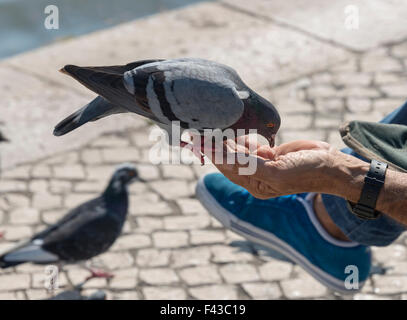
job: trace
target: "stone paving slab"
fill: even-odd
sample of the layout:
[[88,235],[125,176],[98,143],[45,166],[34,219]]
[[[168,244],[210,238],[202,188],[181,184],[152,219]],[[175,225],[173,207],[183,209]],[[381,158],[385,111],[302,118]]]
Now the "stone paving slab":
[[[221,0],[230,7],[237,8],[261,17],[267,17],[272,21],[297,30],[301,30],[312,37],[320,38],[354,50],[363,51],[377,47],[384,44],[395,43],[405,40],[407,36],[407,31],[405,27],[407,8],[405,1],[401,0],[355,0],[351,1],[343,0],[328,1],[320,0],[307,1],[297,0],[286,1],[282,0],[265,0],[255,1],[248,5],[246,0]],[[345,20],[354,9],[355,7],[359,15],[359,29],[351,30],[345,28]],[[351,7],[350,11],[345,11],[345,7]]]
[[[329,44],[312,39],[300,33],[283,28],[271,22],[261,20],[225,7],[218,3],[203,3],[179,10],[175,10],[127,23],[108,29],[45,47],[8,59],[5,63],[23,71],[29,72],[86,93],[88,91],[67,77],[56,72],[67,63],[83,65],[104,65],[125,63],[141,59],[174,58],[182,56],[207,58],[228,64],[237,69],[243,78],[250,85],[257,87],[261,86],[261,82],[277,83],[317,69],[321,69],[336,62],[345,60],[348,56],[345,50],[333,47]],[[319,56],[317,61],[310,60],[308,56]]]
[[[101,288],[110,299],[407,299],[407,239],[405,233],[392,245],[382,248],[373,247],[374,271],[361,291],[354,295],[342,295],[329,291],[300,268],[282,257],[223,228],[195,199],[194,190],[197,179],[206,173],[216,171],[212,165],[153,165],[148,158],[150,143],[147,136],[152,127],[146,122],[135,117],[128,120],[122,115],[85,127],[65,139],[49,139],[50,124],[88,99],[89,95],[61,76],[49,76],[66,60],[61,54],[69,51],[74,63],[128,61],[130,57],[143,58],[160,51],[174,57],[180,54],[197,55],[227,62],[237,68],[264,95],[279,107],[283,120],[278,144],[299,138],[325,140],[337,147],[343,146],[336,128],[341,122],[354,119],[377,121],[407,99],[407,41],[370,50],[362,54],[337,47],[284,26],[216,4],[202,4],[196,6],[145,19],[22,55],[0,63],[0,86],[7,102],[7,131],[15,137],[9,145],[1,145],[1,155],[18,159],[2,171],[0,182],[0,232],[6,232],[0,242],[0,253],[55,221],[75,205],[96,196],[103,190],[115,166],[124,161],[130,161],[136,164],[147,183],[136,183],[131,186],[129,215],[122,236],[108,252],[94,259],[91,263],[114,273],[115,277],[108,280],[93,279],[86,284],[83,293],[89,294]],[[42,299],[50,296],[43,287],[44,267],[28,264],[0,271],[0,299]],[[67,265],[60,274],[60,292],[81,281],[87,274],[77,265]],[[162,32],[162,21],[168,22],[168,40],[151,37],[150,31],[156,34]],[[265,56],[273,56],[279,59],[289,57],[284,63],[266,64]],[[144,42],[120,42],[121,37],[127,39],[126,31]],[[298,47],[305,42],[309,43],[309,50],[302,52]],[[114,47],[123,49],[114,55],[114,49],[108,46],[109,41],[114,41]],[[315,62],[317,54],[322,52],[321,64]],[[76,51],[83,45],[89,55]],[[52,59],[47,60],[45,52],[53,52]],[[263,40],[264,52],[256,53]],[[18,106],[22,113],[14,112],[12,106]],[[42,107],[31,108],[33,101]],[[27,67],[25,71],[20,70],[19,65]],[[265,65],[264,70],[254,68]],[[251,6],[256,7],[258,2],[254,1]],[[202,42],[197,44],[198,34]],[[169,45],[163,49],[161,43]]]

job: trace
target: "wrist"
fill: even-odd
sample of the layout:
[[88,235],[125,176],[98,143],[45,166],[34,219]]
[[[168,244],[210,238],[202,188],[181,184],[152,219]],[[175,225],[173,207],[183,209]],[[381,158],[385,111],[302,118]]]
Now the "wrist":
[[328,174],[328,193],[336,195],[345,198],[345,199],[355,203],[359,201],[364,182],[364,178],[369,170],[370,164],[366,162],[349,155],[337,151],[331,154],[331,159],[329,169],[327,170]]

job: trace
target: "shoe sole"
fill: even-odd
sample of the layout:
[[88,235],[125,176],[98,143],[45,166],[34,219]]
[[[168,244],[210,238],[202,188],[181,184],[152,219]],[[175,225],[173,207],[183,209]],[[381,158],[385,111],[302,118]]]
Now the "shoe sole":
[[271,233],[258,228],[244,221],[239,219],[220,205],[207,189],[203,181],[202,177],[198,182],[196,188],[196,196],[213,217],[217,219],[223,226],[241,235],[245,238],[255,243],[262,245],[278,252],[286,257],[300,266],[317,280],[333,291],[339,292],[343,294],[353,294],[359,291],[363,286],[364,282],[359,282],[359,289],[346,289],[344,286],[344,281],[338,279],[332,276],[313,264],[305,257],[288,244]]

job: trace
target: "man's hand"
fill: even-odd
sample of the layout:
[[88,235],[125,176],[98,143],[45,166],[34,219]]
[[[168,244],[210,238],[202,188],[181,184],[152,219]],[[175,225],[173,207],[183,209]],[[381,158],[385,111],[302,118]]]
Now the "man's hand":
[[[343,154],[325,142],[315,141],[300,140],[287,143],[272,148],[256,144],[249,136],[243,136],[235,140],[225,140],[223,150],[217,150],[221,152],[224,160],[222,164],[214,164],[223,174],[233,182],[242,186],[257,198],[264,199],[290,194],[305,192],[321,192],[338,194],[335,189],[337,185],[335,177],[332,177],[331,169],[334,165],[334,159]],[[238,153],[244,153],[256,158],[257,164],[257,169],[253,175],[239,175],[239,168],[243,167],[236,159],[235,164],[227,164],[228,157],[237,156]],[[205,154],[211,159],[215,159],[217,153],[210,150],[204,150]]]
[[[214,164],[222,173],[233,182],[240,185],[250,192],[253,196],[262,199],[266,199],[283,195],[307,192],[316,192],[336,195],[356,203],[359,199],[364,182],[364,178],[370,167],[368,163],[349,155],[342,153],[325,142],[300,140],[287,143],[272,148],[259,145],[250,140],[250,136],[243,136],[235,140],[226,140],[222,148],[215,152],[211,150],[203,150],[211,160],[219,151],[224,160],[223,164]],[[407,173],[393,171],[389,168],[386,174],[385,184],[380,193],[376,206],[376,210],[383,212],[399,222],[407,226]],[[233,164],[226,164],[227,156],[236,156],[240,153],[249,154],[257,160],[257,171],[252,175],[239,175],[239,168],[244,167],[237,162]]]

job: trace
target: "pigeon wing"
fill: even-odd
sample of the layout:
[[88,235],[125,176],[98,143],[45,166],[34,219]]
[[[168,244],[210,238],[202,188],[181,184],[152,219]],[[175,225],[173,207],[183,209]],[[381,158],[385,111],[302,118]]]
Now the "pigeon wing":
[[156,59],[154,60],[152,59],[148,59],[150,60],[141,60],[129,63],[125,65],[106,66],[92,67],[95,71],[97,71],[114,74],[121,75],[122,75],[126,72],[133,69],[147,64],[160,62],[165,60]]
[[[40,239],[47,243],[51,241],[57,241],[61,240],[65,237],[68,237],[70,233],[74,232],[82,226],[87,224],[105,214],[103,209],[104,205],[104,200],[101,196],[97,198],[84,203],[73,209],[67,214],[54,224],[50,226],[41,232],[32,237],[32,240],[36,240]],[[102,210],[97,210],[97,208],[102,208]]]
[[68,261],[75,261],[86,260],[95,256],[107,250],[114,242],[120,234],[124,222],[120,217],[115,214],[111,214],[113,209],[116,214],[118,210],[124,210],[121,206],[112,206],[112,204],[108,204],[106,199],[103,196],[82,205],[75,210],[55,228],[52,228],[43,234],[43,248],[57,255],[61,260]]
[[83,107],[70,115],[61,121],[55,126],[53,134],[56,136],[64,135],[85,124],[90,121],[95,121],[113,114],[122,113],[126,113],[129,111],[127,109],[115,106],[101,96],[98,96],[93,100]]
[[119,107],[124,108],[131,112],[136,113],[159,123],[159,121],[144,102],[140,101],[126,90],[123,81],[123,73],[143,64],[153,62],[158,60],[144,60],[121,66],[91,67],[80,67],[72,65],[65,66],[61,71],[71,76],[89,89],[95,92],[107,100],[113,105]]
[[242,100],[248,97],[250,93],[233,69],[215,63],[197,59],[174,59],[161,62],[151,63],[140,66],[124,74],[125,86],[129,92],[135,95],[139,101],[145,103],[156,117],[163,123],[169,124],[173,121],[179,121],[182,128],[192,128],[200,130],[207,128],[218,128],[225,129],[235,123],[243,115],[244,104]]
[[55,224],[47,228],[43,231],[35,235],[27,242],[25,242],[8,251],[0,256],[0,268],[6,268],[26,262],[41,263],[47,263],[60,261],[61,257],[56,251],[47,248],[51,242],[51,244],[65,241],[69,241],[70,236],[88,224],[99,219],[106,213],[102,210],[97,210],[98,207],[103,206],[104,200],[100,197],[85,203],[72,210]]

